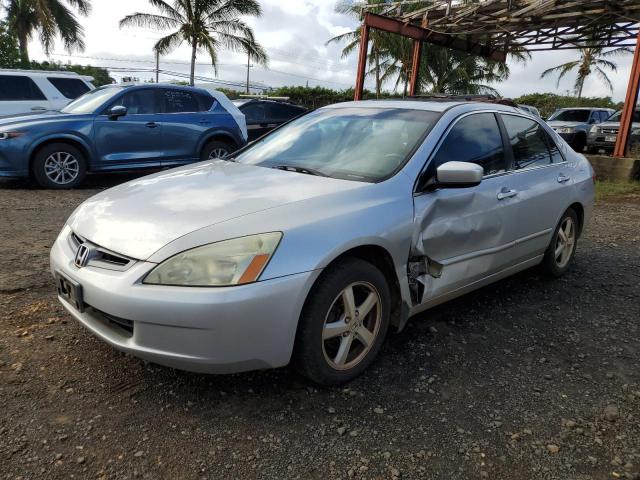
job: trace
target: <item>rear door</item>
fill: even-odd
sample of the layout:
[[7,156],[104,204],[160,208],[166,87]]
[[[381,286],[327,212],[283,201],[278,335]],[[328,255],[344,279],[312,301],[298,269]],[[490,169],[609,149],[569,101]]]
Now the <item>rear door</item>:
[[415,230],[412,256],[434,266],[437,274],[423,277],[424,290],[418,303],[425,303],[464,287],[513,265],[518,206],[519,199],[513,192],[512,178],[507,173],[506,146],[494,112],[471,113],[458,119],[450,128],[428,164],[423,178],[434,179],[437,167],[449,161],[471,162],[482,165],[486,174],[479,186],[468,188],[441,188],[417,194],[414,199],[415,216],[414,225]]
[[23,75],[0,75],[0,116],[24,113],[30,113],[48,110],[52,108],[51,104],[43,92],[30,77]]
[[163,125],[163,141],[165,145],[165,155],[163,159],[163,166],[171,166],[184,164],[200,160],[200,153],[199,149],[203,135],[214,126],[213,121],[214,116],[208,112],[214,101],[213,97],[184,89],[175,89],[168,88],[160,90],[160,97],[162,112],[159,118]]
[[[102,114],[97,116],[94,122],[94,135],[97,158],[95,168],[104,169],[136,168],[160,166],[164,151],[163,129],[158,117],[158,89],[149,88],[127,91],[110,105]],[[110,118],[107,113],[112,106],[126,106],[127,114],[116,119]]]
[[512,180],[512,184],[519,200],[518,219],[516,224],[517,254],[519,259],[527,259],[543,254],[550,242],[553,231],[561,215],[569,205],[571,196],[570,187],[573,181],[571,177],[571,169],[553,138],[540,123],[529,118],[513,114],[500,114],[509,140],[512,159],[509,176]]

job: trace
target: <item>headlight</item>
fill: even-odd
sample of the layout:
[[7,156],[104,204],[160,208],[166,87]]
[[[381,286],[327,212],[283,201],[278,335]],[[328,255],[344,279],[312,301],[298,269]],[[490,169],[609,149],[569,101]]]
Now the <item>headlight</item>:
[[11,138],[15,138],[23,135],[25,133],[21,132],[0,132],[0,140],[6,140]]
[[572,127],[563,127],[562,128],[558,128],[555,130],[559,133],[564,134],[569,134],[574,132],[576,130]]
[[631,131],[631,135],[636,136],[640,136],[640,129],[634,129]]
[[590,133],[595,135],[596,134],[598,133],[598,127],[595,125],[593,125],[590,130]]
[[261,274],[277,247],[282,237],[282,233],[274,232],[237,238],[198,247],[178,254],[166,260],[153,269],[142,282],[146,284],[188,286],[230,286],[255,282]]

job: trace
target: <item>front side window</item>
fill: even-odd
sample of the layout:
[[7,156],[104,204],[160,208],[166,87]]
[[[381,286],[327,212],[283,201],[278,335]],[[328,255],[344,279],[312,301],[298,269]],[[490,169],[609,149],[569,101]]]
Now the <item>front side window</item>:
[[47,79],[62,95],[68,99],[75,99],[79,97],[90,90],[90,89],[81,79],[52,77],[47,77]]
[[422,141],[439,117],[438,113],[429,111],[405,109],[384,108],[345,107],[321,109],[297,119],[257,141],[239,155],[236,160],[241,163],[277,168],[309,169],[331,177],[360,181],[379,181],[391,175],[401,167]]
[[121,99],[116,101],[112,106],[121,105],[127,108],[127,115],[132,115],[153,114],[157,113],[156,89],[148,89],[146,90],[136,90],[125,93]]
[[12,75],[0,75],[0,101],[46,100],[46,97],[32,79],[26,76]]
[[467,116],[456,123],[449,132],[440,147],[433,161],[434,168],[450,161],[455,161],[475,163],[483,167],[485,176],[504,172],[506,168],[505,152],[497,120],[493,113],[480,113]]
[[552,159],[549,147],[550,139],[543,127],[537,122],[526,118],[512,115],[502,115],[502,117],[513,152],[513,170],[519,170],[552,164]]
[[197,99],[192,92],[181,90],[172,90],[168,89],[163,91],[162,96],[164,104],[164,113],[191,113],[200,111],[200,106]]

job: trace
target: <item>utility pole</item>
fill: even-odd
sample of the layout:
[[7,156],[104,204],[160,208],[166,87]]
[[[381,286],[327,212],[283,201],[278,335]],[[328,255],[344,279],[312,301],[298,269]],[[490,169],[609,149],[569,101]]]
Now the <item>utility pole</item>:
[[248,50],[247,55],[247,69],[246,88],[246,94],[249,94],[250,92],[249,81],[250,83],[250,70],[251,66],[250,61],[250,53]]
[[155,75],[156,73],[155,80],[156,84],[159,83],[159,51],[157,50],[155,51],[156,55],[156,64]]

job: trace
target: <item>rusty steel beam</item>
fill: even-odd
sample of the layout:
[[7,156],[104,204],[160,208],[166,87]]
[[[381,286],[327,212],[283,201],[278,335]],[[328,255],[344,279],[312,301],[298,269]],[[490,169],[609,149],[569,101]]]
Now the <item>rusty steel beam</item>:
[[365,22],[361,27],[361,33],[359,57],[357,71],[356,83],[354,95],[354,100],[357,101],[362,100],[366,70],[370,28]]
[[629,137],[637,104],[640,84],[640,35],[639,33],[636,45],[628,87],[620,124],[620,128],[614,152],[614,156],[619,157],[623,157],[626,155],[629,141]]
[[413,53],[411,73],[409,95],[414,96],[418,94],[419,72],[422,49],[422,42],[419,40],[414,40],[413,47]]
[[380,30],[401,35],[413,39],[431,43],[436,45],[485,57],[495,61],[506,62],[506,52],[495,49],[483,44],[463,38],[437,32],[408,23],[402,22],[395,19],[367,12],[364,18],[364,25]]

